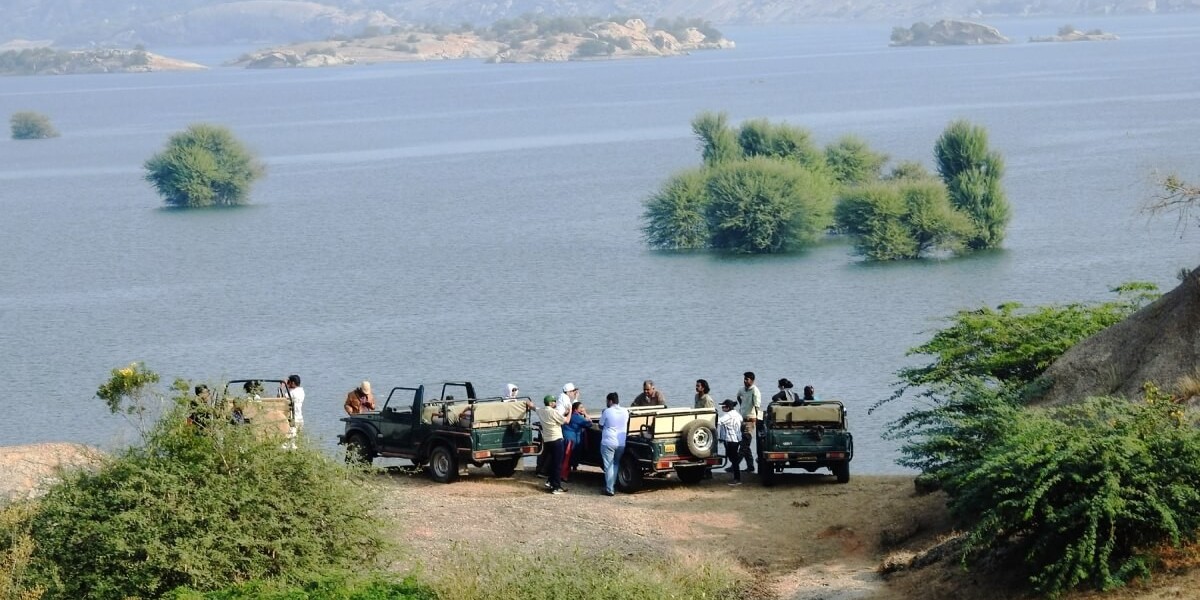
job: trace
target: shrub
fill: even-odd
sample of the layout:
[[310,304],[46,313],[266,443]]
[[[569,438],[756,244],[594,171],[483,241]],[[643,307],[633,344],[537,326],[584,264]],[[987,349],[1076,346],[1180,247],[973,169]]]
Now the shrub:
[[44,139],[58,137],[59,134],[46,115],[29,111],[21,111],[13,114],[10,119],[11,137],[15,140]]
[[243,204],[253,182],[263,175],[264,169],[251,152],[224,127],[205,124],[197,124],[170,137],[164,150],[147,160],[145,179],[152,184],[167,204],[179,207],[233,206]]
[[587,39],[580,43],[573,55],[578,58],[587,58],[592,57],[607,56],[614,53],[614,48],[610,43],[603,40],[595,39]]
[[812,171],[798,164],[765,158],[753,158],[748,160],[725,163],[712,168],[707,187],[709,198],[707,217],[712,247],[743,253],[767,253],[791,251],[813,243],[833,222],[833,182],[822,173]]
[[686,564],[678,559],[670,560],[655,556],[628,557],[610,552],[584,553],[578,549],[568,552],[555,551],[543,554],[517,554],[491,549],[475,549],[469,552],[452,552],[446,563],[435,566],[439,573],[449,574],[430,579],[429,583],[441,598],[460,600],[523,600],[529,598],[603,598],[607,600],[625,600],[702,598],[715,600],[751,597],[748,585],[727,570],[708,564]]
[[410,578],[398,581],[393,578],[380,575],[354,576],[339,574],[315,578],[300,584],[283,584],[260,581],[254,581],[217,591],[203,592],[182,588],[176,590],[163,597],[167,600],[433,600],[437,598],[430,589]]
[[[229,414],[218,407],[198,428],[188,420],[190,398],[179,395],[175,407],[144,433],[141,444],[116,453],[95,471],[68,473],[41,501],[30,527],[36,547],[32,567],[48,599],[158,597],[180,586],[206,592],[256,580],[282,583],[306,580],[316,573],[371,568],[383,550],[382,525],[370,514],[370,502],[360,474],[312,448],[281,449],[282,437],[268,435],[260,428],[233,424]],[[149,379],[141,387],[126,387],[118,394],[118,407],[148,393]],[[133,375],[117,372],[112,380]],[[178,382],[177,389],[187,389],[186,382]]]
[[824,155],[812,140],[811,134],[808,130],[785,123],[773,124],[765,119],[755,119],[744,122],[739,129],[737,139],[745,157],[763,156],[795,161],[812,169],[820,169],[826,166]]
[[1175,546],[1194,539],[1200,524],[1200,432],[1183,417],[1179,406],[1151,388],[1146,403],[1133,403],[1120,399],[1090,399],[1080,404],[1046,411],[1032,411],[1010,422],[997,441],[986,448],[979,464],[961,477],[962,487],[949,503],[953,512],[976,523],[968,534],[965,553],[1010,546],[1022,552],[1035,590],[1053,597],[1085,583],[1106,590],[1121,585],[1137,576],[1150,574],[1146,549],[1165,542]]
[[856,251],[873,260],[916,259],[934,250],[955,251],[962,247],[961,240],[974,230],[970,220],[950,206],[944,188],[939,182],[931,180],[908,180],[883,183],[854,188],[844,193],[836,209],[836,223],[839,230],[856,236]]
[[643,233],[650,247],[662,249],[695,249],[708,247],[709,237],[706,210],[708,204],[707,183],[708,175],[705,169],[697,169],[678,174],[667,181],[663,188],[647,201],[643,218],[644,224]]
[[969,214],[975,223],[976,231],[967,242],[968,247],[974,250],[998,247],[1003,240],[1011,212],[1000,183],[1004,168],[1003,160],[999,153],[988,149],[987,131],[960,119],[949,124],[935,145],[935,155],[939,173],[947,187],[952,204],[958,209]]
[[848,185],[855,185],[869,183],[879,179],[882,166],[888,161],[888,155],[873,152],[865,141],[853,135],[847,135],[825,147],[825,160],[837,182]]
[[0,507],[0,600],[38,600],[44,594],[44,586],[39,585],[30,572],[31,560],[35,545],[31,532],[32,522],[37,506],[35,502],[18,502]]
[[742,152],[735,133],[728,124],[728,116],[725,112],[715,113],[705,111],[699,114],[692,121],[691,126],[693,132],[699,140],[704,164],[709,166],[728,161],[742,158]]

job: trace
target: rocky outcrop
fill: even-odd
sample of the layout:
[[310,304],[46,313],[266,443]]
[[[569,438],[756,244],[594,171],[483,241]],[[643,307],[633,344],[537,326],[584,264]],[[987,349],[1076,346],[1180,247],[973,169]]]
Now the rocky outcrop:
[[50,75],[145,72],[177,70],[202,70],[208,68],[196,63],[174,59],[141,50],[113,49],[81,50],[57,50],[46,46],[7,51],[2,62],[5,66],[0,69],[0,75]]
[[931,24],[921,22],[915,23],[909,28],[897,27],[893,29],[890,46],[930,46],[1004,44],[1009,43],[1009,39],[1001,34],[996,28],[975,22],[944,19]]
[[623,23],[609,22],[595,23],[582,33],[544,35],[507,43],[482,37],[474,32],[445,34],[417,31],[409,31],[335,42],[310,42],[269,49],[246,55],[230,64],[250,68],[306,67],[366,63],[468,59],[480,59],[493,63],[550,62],[562,61],[675,56],[695,50],[734,48],[734,43],[723,38],[711,39],[695,28],[688,28],[679,38],[666,31],[650,27],[640,19],[631,19]]
[[1200,267],[1188,274],[1176,288],[1124,320],[1075,345],[1049,367],[1043,376],[1048,386],[1037,403],[1053,405],[1076,402],[1091,396],[1121,396],[1132,399],[1141,397],[1145,382],[1152,382],[1165,391],[1191,396],[1185,389],[1194,387],[1180,382],[1200,377]]
[[1052,36],[1030,37],[1029,42],[1063,42],[1086,41],[1112,41],[1120,39],[1117,35],[1097,30],[1085,32],[1075,29],[1063,29],[1056,35]]

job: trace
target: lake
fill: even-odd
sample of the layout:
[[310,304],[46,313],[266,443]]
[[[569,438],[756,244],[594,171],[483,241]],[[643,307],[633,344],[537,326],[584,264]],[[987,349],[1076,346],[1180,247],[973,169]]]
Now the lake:
[[[1077,27],[1117,32],[1119,42],[1030,44],[1027,36],[1053,34],[1063,20],[992,21],[1016,43],[988,47],[888,48],[891,23],[726,30],[739,47],[669,59],[506,65],[468,61],[266,71],[214,67],[206,72],[1,78],[0,115],[29,109],[48,114],[63,136],[37,142],[0,142],[0,445],[67,440],[110,446],[129,440],[129,429],[92,395],[111,369],[139,360],[165,377],[215,383],[228,378],[303,376],[307,433],[332,447],[345,393],[367,378],[379,393],[399,384],[469,379],[488,395],[512,381],[536,398],[574,381],[587,405],[598,408],[609,390],[629,401],[651,377],[672,404],[689,403],[695,378],[709,379],[716,400],[734,396],[744,370],[755,370],[766,397],[780,376],[847,403],[856,440],[855,473],[895,473],[897,445],[880,437],[908,403],[866,410],[893,390],[896,370],[920,360],[906,355],[957,310],[1014,301],[1030,304],[1109,299],[1109,287],[1142,279],[1170,289],[1180,268],[1197,266],[1200,231],[1139,213],[1158,169],[1200,180],[1200,15],[1072,20]],[[700,163],[689,121],[703,110],[726,111],[734,121],[762,117],[808,127],[822,144],[853,133],[894,158],[932,164],[932,145],[950,120],[964,118],[985,126],[1008,164],[1004,184],[1015,212],[1002,250],[953,259],[870,265],[840,238],[795,255],[752,257],[650,251],[640,235],[642,202],[672,174]],[[168,136],[197,121],[228,125],[269,167],[246,208],[214,211],[168,211],[143,178],[142,163],[162,148]],[[150,49],[217,65],[236,51]]]

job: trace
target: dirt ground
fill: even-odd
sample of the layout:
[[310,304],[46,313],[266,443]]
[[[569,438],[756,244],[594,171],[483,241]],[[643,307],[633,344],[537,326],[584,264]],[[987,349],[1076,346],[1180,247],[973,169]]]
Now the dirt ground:
[[[756,580],[760,597],[789,600],[1025,600],[1032,597],[1001,568],[965,571],[951,558],[917,569],[880,576],[881,564],[904,560],[932,547],[952,533],[942,494],[916,494],[911,477],[855,475],[848,484],[837,484],[830,475],[788,472],[778,477],[775,487],[763,488],[756,475],[744,475],[745,485],[729,487],[730,475],[720,472],[697,485],[684,485],[673,479],[648,481],[644,490],[635,494],[602,495],[602,474],[589,466],[572,476],[567,495],[549,495],[543,488],[544,481],[525,470],[508,479],[494,478],[488,469],[471,469],[469,477],[450,485],[434,483],[425,473],[392,467],[373,476],[381,491],[377,505],[381,515],[396,523],[398,541],[417,555],[435,560],[461,547],[490,546],[500,539],[512,540],[529,552],[600,549],[630,556],[649,553],[686,558],[718,558]],[[66,443],[0,447],[0,501],[31,496],[53,481],[58,464],[81,466],[96,461],[96,449]],[[1065,600],[1167,600],[1200,598],[1200,558],[1191,558],[1176,572],[1158,573],[1152,581],[1107,593],[1092,592],[1069,594]]]
[[[550,495],[543,490],[544,480],[522,471],[510,479],[495,479],[487,469],[472,469],[469,477],[450,485],[433,483],[426,475],[396,471],[378,476],[384,491],[379,503],[383,513],[400,523],[402,540],[420,555],[435,556],[463,545],[490,544],[499,539],[513,539],[531,551],[596,546],[623,554],[646,552],[692,558],[719,554],[735,559],[737,568],[763,582],[764,595],[791,600],[856,600],[872,598],[907,598],[892,594],[876,569],[885,553],[894,549],[926,545],[947,528],[941,495],[915,495],[911,477],[853,476],[849,484],[839,485],[828,474],[784,473],[773,488],[764,488],[754,475],[745,475],[743,486],[729,487],[731,476],[722,472],[697,485],[685,485],[674,480],[650,481],[640,493],[602,496],[602,473],[586,466],[567,483],[568,494]],[[445,527],[450,515],[472,513],[470,528]],[[537,524],[557,520],[553,535]],[[564,512],[572,517],[563,522]]]

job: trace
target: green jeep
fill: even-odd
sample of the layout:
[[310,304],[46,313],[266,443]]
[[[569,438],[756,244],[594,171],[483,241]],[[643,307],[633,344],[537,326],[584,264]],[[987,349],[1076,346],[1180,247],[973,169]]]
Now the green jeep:
[[392,388],[380,411],[350,415],[341,419],[345,424],[344,434],[339,435],[339,443],[346,447],[348,459],[370,463],[376,457],[402,458],[411,460],[418,467],[426,466],[434,481],[448,483],[465,474],[468,465],[488,465],[497,477],[511,477],[525,455],[537,454],[540,448],[533,443],[528,398],[476,398],[473,386],[470,382],[443,383],[441,396],[426,399],[425,386]]
[[853,456],[853,438],[847,427],[845,406],[839,401],[817,401],[805,403],[773,403],[769,405],[757,432],[760,481],[766,486],[773,485],[776,474],[787,468],[802,468],[810,472],[827,467],[836,477],[838,483],[849,482],[849,464]]
[[[709,476],[713,468],[724,465],[725,457],[717,455],[716,412],[712,409],[650,407],[629,407],[629,422],[625,450],[618,469],[617,489],[629,493],[640,491],[646,478],[664,478],[674,473],[682,483],[694,484]],[[594,430],[585,432],[581,464],[599,467],[603,465],[600,449],[601,436],[597,425]]]

